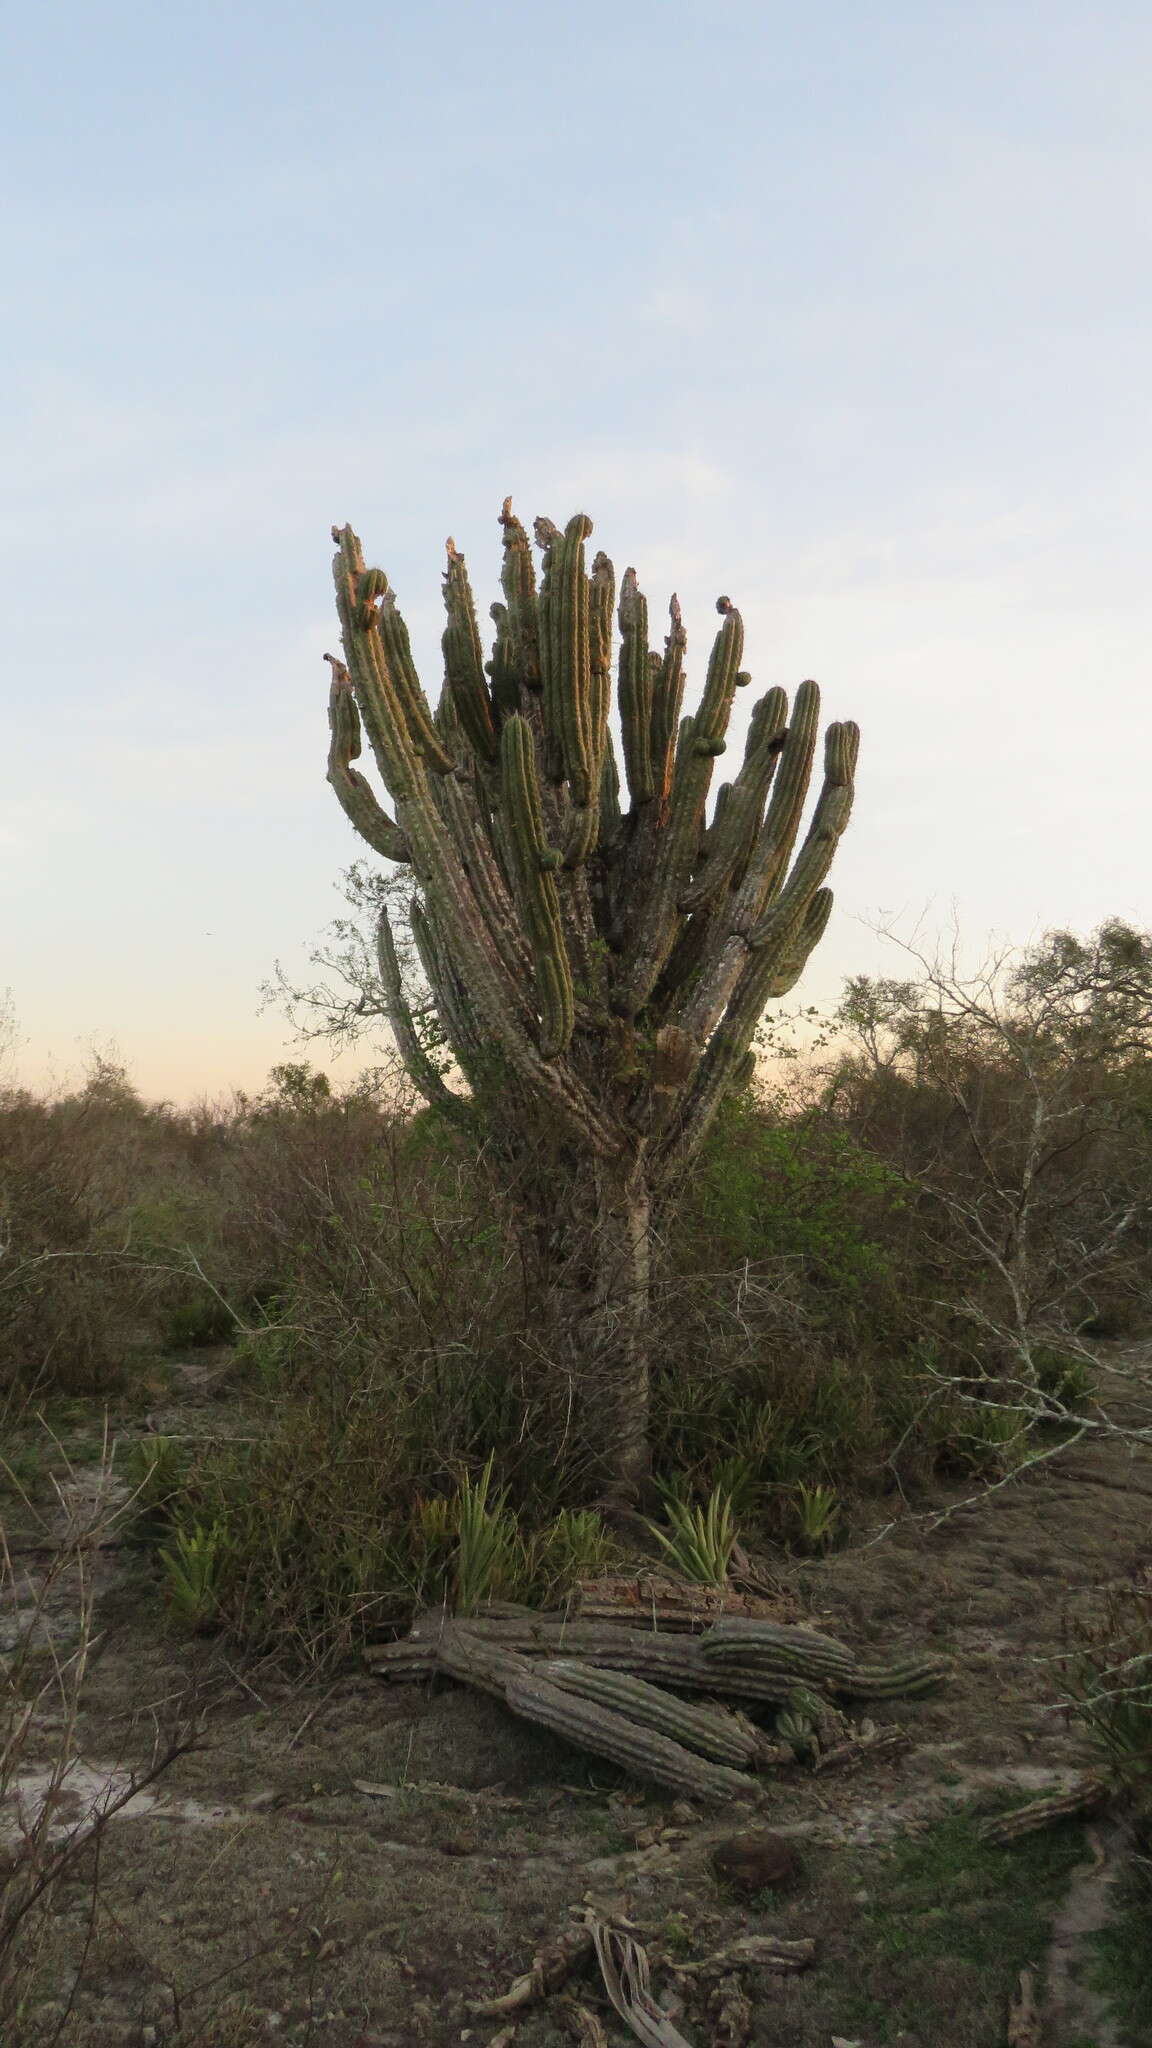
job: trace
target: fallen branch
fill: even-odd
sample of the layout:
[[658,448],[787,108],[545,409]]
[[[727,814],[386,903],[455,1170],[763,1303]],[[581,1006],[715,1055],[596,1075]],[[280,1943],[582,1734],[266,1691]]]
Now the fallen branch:
[[983,1822],[978,1829],[978,1838],[987,1843],[1005,1844],[1069,1818],[1076,1818],[1096,1811],[1109,1796],[1108,1781],[1096,1774],[1080,1778],[1070,1789],[1040,1798],[1006,1813],[996,1815]]
[[496,1998],[468,2002],[468,2011],[477,2018],[502,2018],[522,2011],[560,1989],[578,1964],[593,1952],[592,1928],[582,1923],[560,1933],[556,1940],[536,1953],[529,1970],[516,1980],[505,1994]]
[[610,1574],[579,1584],[569,1612],[582,1620],[664,1632],[698,1632],[724,1616],[783,1620],[796,1610],[785,1594],[755,1582],[755,1590],[739,1590],[730,1584],[722,1588],[687,1583],[655,1571]]
[[1039,2048],[1041,2037],[1041,2014],[1036,2002],[1033,1974],[1027,1969],[1020,1973],[1018,1989],[1010,2001],[1006,2039],[1008,2048]]
[[668,1963],[677,1975],[687,1976],[724,1973],[735,1968],[755,1967],[785,1974],[803,1971],[812,1965],[816,1956],[816,1943],[810,1938],[787,1940],[767,1933],[741,1937],[722,1950],[692,1963]]

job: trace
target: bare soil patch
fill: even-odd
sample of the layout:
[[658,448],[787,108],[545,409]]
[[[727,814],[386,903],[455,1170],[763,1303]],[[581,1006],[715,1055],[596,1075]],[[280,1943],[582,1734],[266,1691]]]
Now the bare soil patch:
[[[801,1604],[819,1627],[852,1643],[939,1648],[954,1661],[952,1683],[931,1698],[876,1704],[871,1718],[904,1729],[909,1743],[840,1775],[793,1769],[774,1776],[764,1820],[799,1849],[801,1874],[788,1888],[749,1899],[718,1881],[710,1858],[720,1836],[741,1822],[648,1795],[473,1693],[386,1685],[362,1672],[307,1686],[241,1663],[224,1647],[167,1634],[146,1558],[128,1548],[101,1556],[100,1631],[80,1721],[74,1791],[78,1807],[149,1751],[153,1726],[192,1687],[209,1706],[204,1741],[106,1831],[96,1886],[90,1857],[60,1894],[26,2037],[95,2048],[276,2041],[363,2048],[491,2042],[500,2025],[473,2016],[468,2003],[502,1993],[589,1898],[627,1912],[653,1957],[654,1986],[696,2048],[724,2037],[679,1966],[746,1933],[815,1940],[818,1961],[801,1975],[742,1972],[756,2042],[827,2048],[834,2037],[869,2048],[990,2048],[1005,2040],[1008,2001],[1025,1966],[1049,1981],[1051,2048],[1138,2048],[1152,2036],[1112,2033],[1088,1978],[1091,1929],[1110,1909],[1107,1889],[1124,1859],[1118,1831],[1070,1824],[1029,1845],[979,1847],[971,1817],[1007,1800],[1063,1786],[1097,1760],[1055,1708],[1068,1619],[1096,1612],[1104,1589],[1152,1563],[1152,1457],[1104,1441],[1074,1453],[929,1529],[909,1518],[881,1540],[790,1571]],[[513,2039],[520,2048],[572,2040],[559,1998],[526,2012]],[[609,2042],[628,2039],[585,1969],[579,1995],[601,2014]],[[52,1750],[54,1729],[45,1721],[28,1752],[25,1799]],[[164,1410],[165,1429],[196,1410]]]

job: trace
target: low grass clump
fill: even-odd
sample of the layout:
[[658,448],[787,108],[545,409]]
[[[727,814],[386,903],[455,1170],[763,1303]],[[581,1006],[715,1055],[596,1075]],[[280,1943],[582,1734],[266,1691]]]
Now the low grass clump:
[[1136,1866],[1121,1889],[1119,1901],[1106,1926],[1090,1937],[1092,1956],[1089,1974],[1091,1983],[1105,2003],[1124,2048],[1152,2048],[1152,1860],[1152,1828],[1143,1851],[1138,1846]]
[[957,1817],[884,1849],[845,1852],[837,1860],[836,1879],[846,1912],[835,1942],[835,2032],[862,2035],[881,2048],[906,2034],[919,2041],[931,2015],[933,2048],[1001,2048],[1008,2003],[1022,1969],[1042,1972],[1053,1912],[1085,1850],[1082,1827],[1069,1823],[1003,1847],[981,1843],[974,1820]]

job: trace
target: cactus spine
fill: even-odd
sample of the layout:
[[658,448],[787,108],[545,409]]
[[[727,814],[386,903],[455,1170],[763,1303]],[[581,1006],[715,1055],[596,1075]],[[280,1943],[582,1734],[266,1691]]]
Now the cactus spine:
[[[741,615],[725,596],[698,710],[682,717],[686,637],[675,597],[663,654],[649,647],[648,606],[631,567],[619,587],[604,553],[587,565],[588,516],[534,524],[542,572],[538,583],[530,538],[506,500],[501,516],[504,558],[492,656],[485,662],[465,559],[450,541],[445,579],[444,687],[434,710],[416,672],[407,630],[384,571],[368,567],[352,528],[334,529],[336,590],[345,659],[331,661],[329,781],[353,826],[377,853],[413,871],[413,935],[465,1093],[451,1085],[422,1051],[388,932],[381,933],[382,978],[399,1048],[419,1089],[447,1114],[488,1121],[512,1156],[545,1126],[583,1177],[593,1296],[602,1343],[595,1369],[615,1479],[625,1486],[643,1476],[647,1436],[645,1339],[651,1206],[688,1166],[723,1095],[746,1078],[753,1034],[765,1004],[793,986],[826,925],[832,899],[824,881],[851,809],[858,731],[849,723],[828,727],[823,785],[804,841],[795,855],[820,725],[818,686],[801,683],[791,709],[777,687],[753,709],[742,766],[707,815],[716,760],[723,755],[736,691],[746,684]],[[619,631],[617,694],[625,784],[623,792],[610,721],[614,609]],[[387,811],[358,767],[363,733],[396,815]]]

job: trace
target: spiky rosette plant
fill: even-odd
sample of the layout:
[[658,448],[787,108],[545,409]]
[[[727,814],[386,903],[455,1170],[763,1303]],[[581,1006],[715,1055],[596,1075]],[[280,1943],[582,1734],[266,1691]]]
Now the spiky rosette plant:
[[[378,951],[391,1024],[410,1074],[430,1103],[452,1116],[482,1120],[511,1158],[549,1138],[571,1172],[564,1259],[571,1271],[576,1238],[586,1298],[581,1347],[610,1482],[633,1490],[648,1469],[648,1351],[653,1211],[688,1167],[723,1096],[750,1073],[752,1037],[767,1003],[791,990],[827,923],[832,898],[824,883],[851,807],[859,729],[849,722],[826,728],[823,785],[797,848],[819,731],[819,688],[803,681],[789,709],[784,690],[773,687],[753,706],[741,766],[708,805],[737,690],[744,686],[742,617],[725,596],[698,709],[682,718],[686,640],[675,596],[662,652],[650,646],[647,605],[630,568],[618,589],[606,555],[585,561],[591,520],[536,521],[540,582],[526,530],[504,503],[503,603],[494,604],[495,646],[486,661],[464,560],[450,540],[445,581],[444,686],[433,710],[417,676],[406,629],[384,571],[368,567],[351,528],[334,529],[336,591],[346,659],[331,661],[329,780],[354,827],[381,856],[412,869],[411,931],[460,1086],[430,1052],[405,988],[386,911]],[[363,731],[396,814],[388,814],[357,767]],[[614,664],[623,789],[611,713]]]

